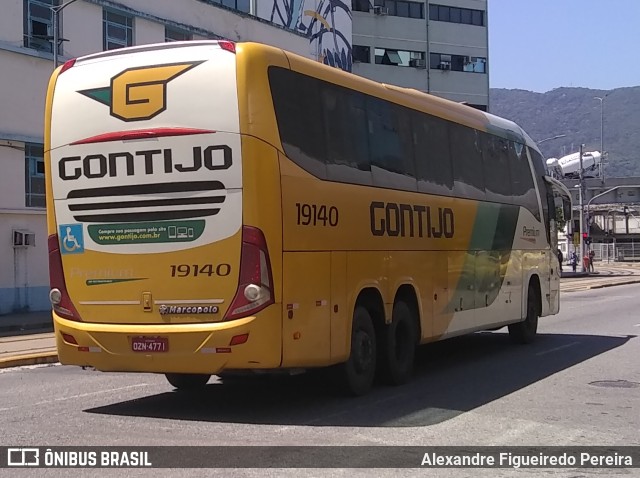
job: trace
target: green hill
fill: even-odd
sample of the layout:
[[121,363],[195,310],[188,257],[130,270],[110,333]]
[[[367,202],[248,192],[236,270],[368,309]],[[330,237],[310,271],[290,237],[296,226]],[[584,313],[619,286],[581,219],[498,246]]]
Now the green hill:
[[537,142],[563,133],[565,137],[544,142],[539,146],[545,157],[558,157],[578,151],[580,143],[585,144],[585,151],[600,150],[600,101],[593,98],[607,95],[604,101],[604,149],[609,154],[605,171],[606,177],[640,176],[640,135],[638,131],[640,124],[640,87],[620,88],[608,91],[583,88],[569,88],[563,87],[544,93],[539,93],[522,90],[490,89],[490,112],[517,122]]

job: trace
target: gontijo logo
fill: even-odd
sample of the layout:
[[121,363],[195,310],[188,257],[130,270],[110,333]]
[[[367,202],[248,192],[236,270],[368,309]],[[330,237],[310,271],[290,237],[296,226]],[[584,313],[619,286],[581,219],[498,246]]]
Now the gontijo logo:
[[151,119],[166,109],[167,105],[166,93],[168,83],[177,77],[204,62],[202,61],[185,62],[126,69],[112,78],[109,86],[78,91],[80,93],[110,107],[110,114],[115,117],[124,121],[137,121]]

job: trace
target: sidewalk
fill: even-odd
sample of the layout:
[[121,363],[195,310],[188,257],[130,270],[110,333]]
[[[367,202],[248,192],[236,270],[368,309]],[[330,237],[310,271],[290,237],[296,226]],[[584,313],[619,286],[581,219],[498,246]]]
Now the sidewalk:
[[[39,312],[23,313],[0,315],[0,369],[10,367],[58,362],[51,315],[50,311]],[[601,288],[627,284],[640,283],[640,263],[596,263],[596,273],[575,272],[565,270],[562,274],[561,292],[568,292]]]
[[53,329],[51,311],[43,311],[41,312],[31,312],[0,315],[0,369],[10,367],[58,362]]

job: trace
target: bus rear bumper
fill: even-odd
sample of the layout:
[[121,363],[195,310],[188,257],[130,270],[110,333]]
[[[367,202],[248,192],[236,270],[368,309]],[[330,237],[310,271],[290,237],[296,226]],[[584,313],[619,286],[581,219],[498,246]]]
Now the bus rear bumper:
[[[191,373],[216,374],[225,369],[277,369],[281,363],[281,313],[279,305],[275,304],[262,311],[257,315],[233,321],[201,324],[183,324],[133,325],[89,323],[73,321],[62,318],[53,313],[53,319],[59,362],[66,365],[89,366],[101,371],[167,373]],[[134,342],[152,341],[154,351],[134,351]]]

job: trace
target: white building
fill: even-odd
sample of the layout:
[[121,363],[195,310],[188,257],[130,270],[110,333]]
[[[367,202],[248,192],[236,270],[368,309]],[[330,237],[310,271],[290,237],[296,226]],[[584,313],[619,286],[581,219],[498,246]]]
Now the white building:
[[463,102],[486,111],[488,107],[489,91],[488,56],[487,0],[429,0],[425,1],[383,0],[353,0],[353,72],[376,81],[408,87],[456,101]]
[[[48,263],[43,154],[44,104],[48,80],[53,69],[54,8],[58,7],[59,62],[94,52],[127,46],[179,40],[217,38],[268,43],[347,70],[352,70],[352,42],[359,46],[353,52],[361,59],[363,46],[369,46],[369,63],[354,64],[353,72],[378,80],[416,88],[455,100],[486,107],[488,100],[486,21],[486,0],[441,0],[438,5],[457,5],[449,11],[449,21],[432,19],[427,20],[428,2],[385,1],[389,15],[378,15],[373,12],[350,11],[359,8],[361,1],[339,2],[324,0],[2,0],[0,22],[0,177],[0,315],[15,311],[48,309]],[[439,55],[437,64],[450,62],[450,69],[425,68],[425,59]],[[463,65],[463,71],[457,71],[460,58],[467,58],[474,68],[484,68],[483,72],[469,73],[469,62]],[[467,24],[467,13],[477,20],[478,10],[481,14],[481,25]],[[450,22],[457,14],[457,7],[466,22]],[[398,58],[408,65],[406,69],[392,64]],[[421,18],[405,18],[413,12]]]

